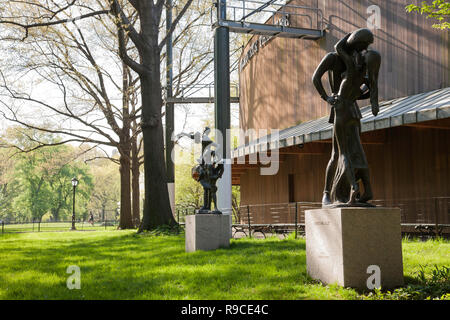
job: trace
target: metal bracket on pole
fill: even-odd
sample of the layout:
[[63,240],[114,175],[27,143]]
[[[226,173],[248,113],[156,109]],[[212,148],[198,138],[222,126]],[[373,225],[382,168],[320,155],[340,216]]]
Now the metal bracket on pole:
[[[263,1],[261,0],[234,0],[227,7],[230,14],[229,18],[218,15],[216,21],[213,21],[213,15],[211,14],[212,27],[215,29],[221,26],[226,26],[231,32],[240,33],[281,37],[305,39],[306,40],[317,40],[323,37],[327,28],[322,11],[318,7],[297,5],[276,0]],[[290,26],[290,18],[295,21],[303,21],[294,26]]]

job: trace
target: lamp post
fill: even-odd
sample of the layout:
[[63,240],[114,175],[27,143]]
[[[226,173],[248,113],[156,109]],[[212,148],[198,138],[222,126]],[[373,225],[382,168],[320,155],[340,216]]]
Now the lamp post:
[[75,225],[75,191],[79,181],[78,181],[75,176],[71,181],[72,182],[73,190],[73,206],[72,221],[72,225],[71,230],[76,230]]

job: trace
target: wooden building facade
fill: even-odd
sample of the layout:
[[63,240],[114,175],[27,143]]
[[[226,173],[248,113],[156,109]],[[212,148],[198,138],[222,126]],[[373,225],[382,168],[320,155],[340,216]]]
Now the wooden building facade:
[[[257,52],[240,72],[240,127],[244,129],[275,128],[282,129],[326,115],[330,109],[317,94],[311,80],[313,72],[327,52],[334,51],[334,44],[347,33],[359,28],[366,27],[370,16],[366,11],[372,4],[380,7],[381,29],[373,29],[375,41],[372,47],[381,53],[382,59],[379,82],[380,101],[416,94],[450,86],[450,75],[448,71],[450,64],[449,33],[431,28],[432,23],[423,16],[405,12],[405,5],[409,2],[404,0],[294,0],[289,3],[320,8],[323,14],[326,28],[325,36],[317,41],[275,37],[267,43]],[[310,27],[309,23],[292,15],[289,22],[291,26]],[[254,42],[258,41],[260,37],[254,35],[242,53],[243,58]],[[324,83],[328,80],[325,75]]]
[[[318,40],[291,39],[275,37],[267,41],[249,58],[248,52],[256,42],[261,41],[260,36],[253,36],[244,50],[241,59],[247,58],[240,70],[240,127],[244,130],[255,129],[256,135],[241,139],[242,150],[258,137],[258,129],[284,129],[297,127],[328,115],[329,107],[316,92],[311,79],[313,72],[327,52],[334,51],[334,44],[347,33],[359,28],[367,27],[369,19],[379,18],[378,28],[372,29],[376,40],[371,47],[381,53],[382,59],[379,80],[380,102],[393,99],[417,95],[418,99],[412,99],[410,108],[401,107],[410,112],[417,112],[426,106],[414,109],[414,105],[421,102],[419,94],[443,89],[433,96],[440,112],[438,117],[397,125],[391,124],[362,131],[362,143],[368,159],[375,200],[377,204],[403,207],[402,223],[431,223],[450,224],[450,115],[449,90],[444,90],[450,86],[450,51],[449,32],[431,28],[431,21],[420,15],[406,12],[404,7],[410,2],[402,0],[291,0],[292,4],[319,8],[322,13],[326,29],[324,37]],[[331,153],[331,140],[329,135],[319,140],[295,142],[279,147],[279,172],[275,175],[260,175],[261,164],[248,164],[250,152],[245,153],[247,163],[233,164],[233,182],[241,186],[241,205],[254,205],[286,204],[295,202],[320,203],[323,193],[325,169]],[[289,22],[290,26],[307,27],[312,23],[292,15]],[[328,88],[328,78],[323,76],[324,87]],[[360,101],[359,106],[367,106],[369,101]],[[313,20],[313,26],[321,21]],[[390,108],[388,103],[385,110]]]

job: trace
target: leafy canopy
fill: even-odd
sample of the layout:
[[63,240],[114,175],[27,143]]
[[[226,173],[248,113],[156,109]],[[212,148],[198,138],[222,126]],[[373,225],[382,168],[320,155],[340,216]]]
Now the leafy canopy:
[[435,0],[430,5],[427,1],[423,1],[420,6],[412,4],[406,6],[406,12],[414,12],[427,15],[427,19],[430,18],[437,20],[439,22],[432,25],[433,28],[444,30],[446,29],[450,29],[450,24],[448,21],[450,14],[450,2],[443,0]]
[[[3,175],[0,185],[2,190],[0,200],[8,201],[8,205],[0,206],[0,217],[8,218],[16,220],[41,220],[45,214],[50,213],[54,220],[58,220],[71,213],[73,201],[71,179],[76,176],[80,181],[77,191],[76,213],[85,213],[86,203],[89,199],[93,185],[91,173],[87,165],[76,159],[78,155],[74,147],[67,145],[59,145],[60,137],[30,129],[11,127],[3,139],[13,143],[16,148],[22,150],[31,150],[18,152],[12,157],[2,151],[3,157],[10,156],[11,167],[8,173]],[[48,146],[39,146],[35,141],[48,141]]]

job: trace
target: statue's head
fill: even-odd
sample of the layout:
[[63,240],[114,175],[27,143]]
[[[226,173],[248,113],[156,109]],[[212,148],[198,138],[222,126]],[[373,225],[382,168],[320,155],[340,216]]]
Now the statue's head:
[[368,49],[369,45],[373,43],[374,41],[374,36],[372,32],[368,29],[364,28],[354,31],[347,40],[347,44],[349,48],[358,52],[361,52]]

